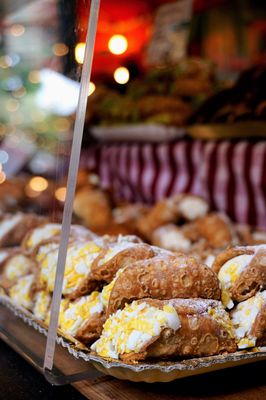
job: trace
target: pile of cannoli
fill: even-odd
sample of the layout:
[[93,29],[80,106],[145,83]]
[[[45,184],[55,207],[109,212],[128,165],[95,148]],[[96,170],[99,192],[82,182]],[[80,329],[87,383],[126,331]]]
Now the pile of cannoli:
[[[246,225],[233,223],[228,216],[221,212],[209,211],[209,205],[203,198],[190,194],[178,194],[160,201],[148,210],[139,209],[139,214],[135,221],[138,234],[147,241],[152,244],[172,251],[185,253],[190,255],[211,266],[216,256],[222,251],[229,247],[240,245],[254,245],[266,243],[266,232]],[[129,212],[133,213],[133,209],[137,210],[136,205],[131,205],[120,209],[116,211],[120,218],[125,220]]]
[[[84,344],[94,353],[106,359],[122,360],[128,363],[135,363],[145,360],[161,361],[187,357],[201,357],[234,352],[238,350],[266,345],[266,245],[232,247],[218,254],[210,267],[198,259],[187,254],[169,251],[144,243],[136,236],[98,236],[82,226],[72,225],[69,240],[59,317],[59,329],[66,335]],[[0,222],[0,286],[15,304],[31,312],[35,319],[49,326],[51,299],[54,287],[60,237],[61,226],[35,215],[18,213],[4,216]]]

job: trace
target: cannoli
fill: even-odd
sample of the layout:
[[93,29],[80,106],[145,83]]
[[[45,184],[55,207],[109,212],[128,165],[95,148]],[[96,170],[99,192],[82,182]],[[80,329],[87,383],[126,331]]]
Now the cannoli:
[[255,295],[256,292],[262,288],[266,289],[266,245],[259,245],[257,246],[237,247],[229,249],[218,255],[212,267],[212,268],[218,275],[222,291],[222,299],[224,306],[230,309],[234,307],[234,301],[239,302],[243,301]]
[[202,198],[198,196],[187,194],[181,194],[180,196],[179,194],[178,207],[180,217],[188,221],[193,221],[200,217],[201,217],[207,214],[209,207],[207,202]]
[[211,213],[199,219],[196,222],[196,229],[200,237],[206,239],[209,245],[214,248],[224,248],[232,244],[234,238],[234,234],[232,230],[232,227],[229,220],[225,215],[216,213]]
[[150,246],[146,244],[142,243],[137,244],[133,242],[128,242],[125,238],[121,237],[117,242],[110,245],[102,250],[98,256],[92,264],[91,271],[92,276],[97,280],[101,281],[110,282],[114,277],[119,268],[123,268],[139,260],[148,259],[155,255],[155,250]]
[[45,321],[46,318],[51,304],[51,295],[49,292],[43,291],[39,291],[35,293],[34,298],[33,313],[37,319],[42,320],[40,321]]
[[[61,299],[59,310],[59,318],[67,308],[69,304],[69,299]],[[47,326],[49,326],[50,322],[51,312],[51,302],[50,305],[47,311],[46,318],[45,316],[44,324]],[[60,328],[60,324],[59,322],[59,326]]]
[[[106,320],[106,316],[110,295],[113,287],[118,276],[122,273],[123,269],[119,269],[117,272],[115,277],[109,284],[104,286],[101,292],[94,291],[91,295],[82,297],[69,304],[72,311],[66,310],[61,320],[61,328],[67,333],[84,343],[88,343],[97,340],[100,336],[102,331],[103,325]],[[87,310],[83,312],[82,310]]]
[[[61,224],[51,223],[47,223],[33,229],[27,233],[22,243],[22,247],[25,252],[35,253],[40,245],[40,244],[45,243],[51,241],[59,243],[61,231],[62,227]],[[70,231],[70,239],[87,240],[92,240],[97,237],[95,234],[84,227],[77,225],[72,225]]]
[[193,258],[183,255],[168,256],[159,256],[146,260],[137,262],[131,266],[126,267],[117,278],[110,295],[107,314],[109,315],[133,300],[148,297],[156,299],[187,298],[195,298],[199,297],[203,298],[220,299],[220,291],[218,279],[216,275],[210,268],[203,264],[199,263]]
[[231,311],[231,318],[233,325],[237,342],[238,348],[241,349],[257,346],[266,346],[266,291],[262,291],[264,292],[259,292],[254,296],[238,304],[235,309]]
[[173,198],[169,198],[156,203],[150,210],[147,214],[140,218],[137,224],[137,229],[145,238],[150,239],[152,232],[157,228],[161,226],[169,223],[173,223],[177,221],[179,216],[178,208]]
[[151,244],[167,249],[171,251],[183,252],[188,253],[190,249],[192,244],[190,240],[184,235],[181,228],[173,224],[168,224],[159,227],[152,232],[151,237]]
[[126,306],[108,318],[106,322],[100,339],[92,345],[91,349],[101,356],[107,358],[120,359],[126,362],[131,363],[151,358],[167,359],[179,356],[209,356],[222,353],[236,351],[236,345],[230,319],[220,302],[213,300],[191,299],[181,299],[163,300],[143,299]]
[[73,302],[69,303],[65,310],[61,310],[59,318],[59,325],[61,330],[65,333],[75,338],[83,343],[88,343],[93,341],[97,339],[101,334],[102,326],[104,322],[103,315],[103,306],[101,301],[101,297],[99,292],[96,291],[87,296],[83,296]]
[[18,251],[18,248],[5,248],[0,250],[0,276],[1,276],[5,263],[5,262],[10,255],[15,251],[15,252]]
[[38,216],[34,214],[29,214],[17,213],[13,215],[7,215],[1,220],[0,225],[0,246],[3,247],[20,245],[22,240],[25,236],[28,231],[37,226],[41,224],[45,221],[45,218]]
[[266,244],[266,232],[262,230],[254,229],[251,227],[247,225],[235,225],[235,228],[239,237],[240,243],[243,245],[249,245]]
[[201,198],[197,196],[182,194],[176,195],[158,202],[148,213],[139,220],[137,227],[141,234],[143,234],[146,238],[150,239],[153,231],[160,226],[165,225],[169,223],[173,223],[177,222],[181,219],[191,221],[203,216],[207,213],[208,209],[208,204]]
[[81,218],[87,227],[97,232],[97,230],[103,228],[109,224],[112,218],[111,208],[109,199],[106,193],[101,190],[97,189],[91,189],[87,187],[84,187],[76,194],[73,206],[74,213],[80,218]]
[[[65,297],[69,297],[71,299],[75,299],[92,291],[102,286],[102,285],[93,278],[91,274],[91,265],[102,249],[100,240],[97,244],[96,242],[78,243],[70,243],[67,253],[65,270],[62,293]],[[40,254],[39,270],[37,274],[37,288],[40,290],[46,290],[53,293],[58,254],[58,248],[55,249],[47,252],[47,254],[42,258]]]
[[35,277],[34,274],[29,274],[18,279],[16,283],[9,289],[9,295],[12,300],[17,304],[29,310],[32,310],[34,304],[33,300],[34,286]]
[[6,260],[3,267],[3,271],[0,278],[0,284],[6,291],[9,287],[13,286],[16,281],[23,276],[27,275],[31,273],[34,273],[36,266],[35,262],[23,254],[22,253],[18,253],[9,256]]
[[142,217],[147,214],[148,210],[149,212],[149,207],[143,204],[137,204],[139,203],[135,204],[126,204],[116,208],[112,210],[113,221],[116,225],[117,224],[127,227],[132,230],[135,231],[136,229],[137,221]]

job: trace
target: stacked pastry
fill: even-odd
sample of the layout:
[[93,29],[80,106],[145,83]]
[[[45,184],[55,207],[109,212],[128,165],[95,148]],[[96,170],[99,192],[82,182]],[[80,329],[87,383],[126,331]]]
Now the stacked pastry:
[[[158,360],[182,357],[207,356],[235,351],[243,346],[241,339],[250,340],[250,345],[262,345],[266,343],[265,293],[261,290],[266,288],[265,260],[266,256],[265,246],[232,249],[218,256],[212,269],[200,261],[185,254],[167,251],[144,243],[136,236],[98,237],[83,227],[72,226],[68,248],[59,318],[59,327],[63,333],[91,347],[92,351],[105,358],[120,359],[130,363],[152,358]],[[10,247],[0,253],[1,285],[14,302],[32,312],[36,318],[48,325],[50,317],[51,296],[53,292],[59,244],[60,226],[41,220],[25,232],[19,247]],[[247,286],[238,286],[238,276],[229,287],[222,276],[226,275],[228,260],[242,255],[239,267],[235,268],[233,276],[245,272],[244,280],[239,276]],[[240,303],[229,313],[224,307],[231,307],[230,301]],[[18,231],[22,229],[23,219],[15,225]],[[241,265],[249,262],[251,266],[246,269]],[[252,319],[252,328],[247,329]],[[247,318],[250,308],[252,316]],[[0,231],[5,220],[0,225]],[[237,293],[235,287],[240,288]]]
[[215,258],[218,254],[229,246],[242,245],[252,245],[266,243],[266,232],[254,229],[245,225],[235,225],[225,214],[218,212],[208,212],[209,208],[208,203],[200,197],[188,194],[179,194],[160,201],[138,219],[136,225],[139,232],[144,238],[154,245],[176,252],[181,252],[192,255],[201,261],[211,266]]
[[229,310],[238,347],[240,349],[264,345],[266,344],[266,244],[257,246],[235,247],[221,253],[216,259],[213,265],[213,269],[218,275],[222,293],[222,300],[224,307]]

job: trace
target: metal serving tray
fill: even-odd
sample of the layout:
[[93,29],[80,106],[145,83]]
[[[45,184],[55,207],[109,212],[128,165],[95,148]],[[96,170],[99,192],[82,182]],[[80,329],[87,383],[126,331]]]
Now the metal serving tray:
[[94,379],[100,375],[105,374],[121,379],[124,379],[136,382],[167,382],[186,377],[214,371],[221,369],[233,367],[266,359],[266,347],[255,348],[250,351],[241,351],[230,354],[207,357],[189,359],[167,362],[144,362],[133,365],[129,365],[119,361],[109,361],[90,353],[88,349],[80,343],[64,336],[59,333],[57,337],[57,347],[56,349],[54,367],[52,371],[43,371],[43,360],[46,342],[47,330],[41,322],[36,320],[32,314],[26,310],[13,304],[9,297],[5,295],[0,295],[0,337],[31,364],[46,376],[49,381],[54,384],[64,384],[84,379]]

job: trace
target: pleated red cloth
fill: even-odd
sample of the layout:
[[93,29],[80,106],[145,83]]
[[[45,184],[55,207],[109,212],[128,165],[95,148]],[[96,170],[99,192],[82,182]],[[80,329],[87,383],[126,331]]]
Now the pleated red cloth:
[[86,167],[100,175],[102,188],[106,189],[113,188],[116,199],[125,201],[151,203],[177,193],[187,192],[203,196],[210,204],[212,209],[224,211],[236,222],[249,224],[266,229],[266,141],[254,142],[243,141],[233,142],[228,141],[212,142],[179,140],[171,143],[153,144],[106,144],[93,147],[83,151],[81,158],[81,166]]

